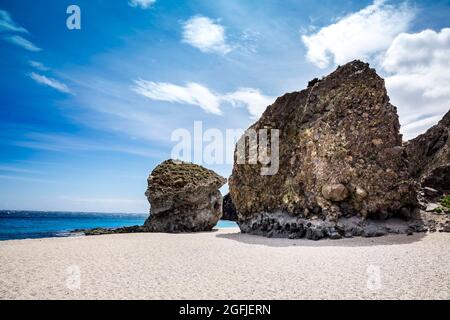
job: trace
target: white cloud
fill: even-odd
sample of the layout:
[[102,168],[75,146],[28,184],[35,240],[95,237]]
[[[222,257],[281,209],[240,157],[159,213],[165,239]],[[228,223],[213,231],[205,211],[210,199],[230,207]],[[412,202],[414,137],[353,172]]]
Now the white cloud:
[[258,89],[248,88],[241,88],[236,91],[224,94],[219,94],[200,84],[191,82],[187,83],[185,87],[169,83],[161,83],[143,80],[136,80],[132,90],[141,95],[153,100],[165,101],[193,105],[198,106],[207,112],[218,115],[222,114],[221,106],[225,101],[235,106],[242,106],[246,107],[252,118],[256,118],[260,116],[268,105],[273,104],[274,98],[263,94]]
[[156,1],[157,0],[131,0],[128,2],[130,6],[135,7],[139,7],[143,9],[146,9],[151,7]]
[[33,72],[28,75],[32,78],[32,79],[41,84],[46,85],[59,91],[65,93],[71,93],[70,89],[63,83],[62,83],[55,79],[51,78]]
[[393,104],[398,106],[401,121],[404,126],[402,130],[406,138],[412,138],[437,122],[450,108],[450,61],[450,28],[444,28],[439,32],[428,30],[413,34],[405,33],[398,35],[384,55],[380,65],[389,75],[386,79],[386,85]]
[[379,53],[387,49],[397,35],[407,30],[411,22],[415,15],[415,11],[405,3],[401,4],[397,6],[388,4],[383,0],[375,0],[373,4],[355,13],[350,14],[340,19],[335,23],[322,28],[316,33],[309,35],[303,35],[302,40],[307,48],[307,59],[320,68],[325,68],[332,64],[343,64],[351,60],[358,59],[367,59],[374,54]]
[[228,94],[223,97],[234,106],[244,105],[247,109],[251,115],[252,119],[256,119],[262,115],[265,110],[267,106],[271,105],[275,99],[274,97],[267,96],[261,93],[258,89],[248,88],[241,88],[234,92]]
[[22,36],[15,35],[13,36],[4,37],[5,40],[20,47],[29,51],[36,52],[43,50],[32,43],[32,42],[22,37]]
[[335,23],[324,27],[312,34],[302,36],[303,41],[307,48],[307,59],[320,68],[324,68],[334,64],[343,64],[354,59],[370,60],[385,77],[386,88],[393,104],[397,106],[401,125],[401,131],[405,139],[413,138],[433,125],[450,109],[450,73],[445,71],[450,70],[450,28],[445,28],[438,32],[431,30],[426,30],[416,33],[406,33],[417,12],[405,2],[396,6],[383,0],[375,0],[373,4],[355,13],[350,14],[340,19]]
[[29,33],[26,29],[14,22],[10,15],[7,11],[1,10],[0,11],[0,32],[14,32]]
[[46,71],[51,70],[42,63],[38,61],[31,60],[27,62],[29,63],[29,65],[34,68],[41,71]]
[[220,109],[220,100],[216,94],[212,92],[207,88],[197,83],[189,83],[185,86],[180,86],[168,83],[159,83],[142,80],[137,80],[133,89],[137,93],[151,99],[155,100],[182,103],[199,106],[207,112],[219,115],[222,113]]
[[203,52],[209,53],[212,52],[224,54],[229,53],[232,49],[226,42],[225,28],[210,18],[202,16],[194,16],[183,24],[183,42],[197,48]]

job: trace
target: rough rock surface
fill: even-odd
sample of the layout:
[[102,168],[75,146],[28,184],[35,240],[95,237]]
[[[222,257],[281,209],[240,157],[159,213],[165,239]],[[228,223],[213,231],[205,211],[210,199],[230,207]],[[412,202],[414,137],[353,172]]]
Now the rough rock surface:
[[148,178],[148,187],[145,194],[151,204],[150,216],[146,221],[144,225],[147,230],[151,232],[186,232],[209,231],[216,225],[222,215],[222,197],[219,188],[226,183],[226,179],[220,176],[214,172],[203,167],[195,164],[171,160],[167,160],[156,167]]
[[223,211],[222,220],[237,221],[238,217],[236,209],[234,204],[232,201],[230,194],[228,192],[223,198]]
[[348,238],[357,236],[368,237],[378,237],[389,234],[406,234],[410,235],[417,232],[450,232],[450,215],[443,213],[433,213],[421,211],[416,218],[407,220],[400,218],[394,218],[383,220],[377,220],[371,219],[363,220],[356,216],[340,218],[337,223],[326,220],[299,218],[282,212],[268,213],[261,214],[253,218],[251,222],[241,225],[242,232],[276,238],[288,238],[292,239],[305,238],[312,240],[319,240],[325,238],[335,239]]
[[[239,214],[239,224],[243,232],[270,235],[270,230],[285,230],[279,234],[295,237],[308,236],[307,232],[292,232],[292,223],[303,226],[303,231],[325,224],[328,231],[323,232],[323,236],[336,237],[349,233],[344,229],[336,228],[342,220],[356,217],[357,225],[367,224],[364,219],[369,218],[382,220],[396,215],[404,217],[418,216],[416,193],[417,185],[409,175],[405,150],[402,146],[398,117],[395,106],[391,105],[383,81],[369,65],[358,60],[340,67],[324,79],[311,81],[306,90],[286,94],[276,100],[250,129],[279,129],[279,169],[276,174],[264,176],[260,174],[261,164],[235,164],[229,184],[231,196]],[[368,226],[362,225],[362,232],[377,233]],[[290,226],[286,232],[287,220]],[[320,238],[320,234],[313,237]]]
[[445,192],[450,192],[450,111],[448,111],[441,121],[423,134],[407,142],[406,147],[410,165],[410,174],[421,183],[422,187],[430,187]]

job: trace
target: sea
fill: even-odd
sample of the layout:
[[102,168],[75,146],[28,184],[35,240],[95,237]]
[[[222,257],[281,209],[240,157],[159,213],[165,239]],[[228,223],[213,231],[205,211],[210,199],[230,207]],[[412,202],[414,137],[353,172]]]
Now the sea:
[[[74,212],[53,212],[31,211],[16,211],[0,210],[0,240],[26,239],[39,238],[58,237],[81,236],[70,232],[77,229],[102,228],[115,228],[127,226],[142,225],[148,216],[148,214],[130,214],[108,213]],[[236,223],[229,221],[220,220],[215,228],[226,228],[237,227]]]

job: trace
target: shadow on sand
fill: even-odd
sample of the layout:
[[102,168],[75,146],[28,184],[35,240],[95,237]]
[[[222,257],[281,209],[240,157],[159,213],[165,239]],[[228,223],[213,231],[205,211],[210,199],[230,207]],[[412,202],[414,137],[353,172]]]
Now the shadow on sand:
[[216,234],[216,237],[240,242],[251,245],[261,245],[271,247],[290,247],[294,246],[311,247],[355,247],[378,246],[409,244],[419,241],[427,235],[426,233],[416,233],[410,236],[402,234],[391,234],[379,237],[373,238],[356,237],[337,240],[324,239],[317,241],[303,239],[268,238],[261,236],[246,234],[244,234],[238,231],[233,233],[222,233]]

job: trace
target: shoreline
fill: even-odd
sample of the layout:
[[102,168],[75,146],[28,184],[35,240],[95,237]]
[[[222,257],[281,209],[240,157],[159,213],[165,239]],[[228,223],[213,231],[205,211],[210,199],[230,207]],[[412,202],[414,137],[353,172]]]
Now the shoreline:
[[[0,210],[0,241],[32,238],[33,239],[71,236],[89,230],[105,230],[132,229],[143,225],[148,217],[148,215],[122,215],[113,213],[103,214],[77,212],[79,213],[63,212],[47,212],[43,211],[37,212],[24,211],[8,212]],[[216,227],[222,227],[235,226],[235,224],[228,221],[220,220]]]
[[[239,233],[239,228],[225,228],[210,232],[183,234],[144,233],[103,235],[99,236],[10,240],[0,241],[0,271],[3,276],[0,282],[0,299],[243,299],[450,299],[450,233],[440,233],[405,235],[389,235],[378,238],[355,238],[315,241],[300,239],[267,238]],[[79,287],[76,280],[78,275]]]
[[[54,232],[52,231],[48,233],[59,234],[62,235],[54,235],[41,237],[19,238],[4,239],[0,239],[0,243],[4,242],[13,241],[39,240],[56,239],[74,238],[85,237],[91,237],[112,235],[119,234],[147,234],[151,232],[130,232],[116,233],[112,232],[110,233],[88,234],[90,235],[85,234],[83,230],[94,230],[99,229],[106,230],[106,228],[95,228],[91,229],[77,229],[69,231],[56,231]],[[210,231],[205,231],[201,233],[207,233],[211,232],[212,233],[221,230],[235,229],[238,231],[240,231],[239,227],[233,227],[216,227]],[[174,234],[194,234],[194,232],[190,233],[171,233]],[[125,228],[127,227],[119,227],[117,228],[111,228],[111,230]],[[156,233],[155,231],[150,233]]]

